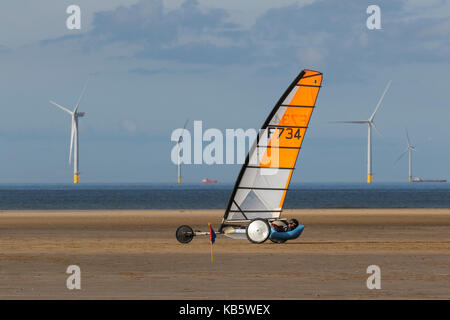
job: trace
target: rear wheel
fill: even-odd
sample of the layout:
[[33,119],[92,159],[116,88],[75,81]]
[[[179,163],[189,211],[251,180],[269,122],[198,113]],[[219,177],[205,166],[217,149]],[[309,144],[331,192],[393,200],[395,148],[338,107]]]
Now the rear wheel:
[[176,231],[176,236],[177,240],[181,243],[190,243],[195,235],[193,229],[189,226],[185,225],[181,225]]
[[258,218],[253,220],[249,223],[249,224],[246,229],[246,234],[249,241],[253,243],[259,244],[264,242],[269,238],[270,234],[270,227],[267,221],[263,219]]

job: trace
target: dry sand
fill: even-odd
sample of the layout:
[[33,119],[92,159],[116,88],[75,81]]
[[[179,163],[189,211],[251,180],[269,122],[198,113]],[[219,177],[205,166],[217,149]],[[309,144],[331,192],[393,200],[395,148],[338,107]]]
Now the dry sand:
[[[118,298],[131,299],[358,299],[364,298],[377,299],[405,298],[410,299],[450,299],[450,209],[340,209],[336,210],[286,210],[282,216],[289,218],[295,217],[307,227],[299,239],[282,244],[274,244],[269,241],[261,245],[254,245],[245,240],[234,240],[219,235],[214,246],[214,263],[210,264],[209,237],[197,237],[188,245],[179,244],[173,235],[180,224],[187,224],[206,231],[208,221],[217,227],[224,212],[215,210],[73,211],[0,211],[0,299],[80,299]],[[74,264],[80,266],[82,275],[81,290],[67,290],[66,285],[66,267]],[[367,290],[367,267],[374,264],[381,268],[381,290]]]

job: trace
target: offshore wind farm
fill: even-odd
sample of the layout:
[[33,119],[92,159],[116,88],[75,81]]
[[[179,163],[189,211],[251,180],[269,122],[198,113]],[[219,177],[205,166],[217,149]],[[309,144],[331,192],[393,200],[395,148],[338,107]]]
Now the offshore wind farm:
[[[235,299],[267,299],[271,298],[304,299],[338,298],[351,299],[386,299],[393,298],[420,299],[432,297],[443,299],[448,298],[448,283],[439,278],[429,278],[420,263],[426,258],[433,266],[431,272],[443,274],[448,267],[448,231],[450,218],[449,188],[412,187],[372,184],[371,178],[368,185],[329,185],[312,187],[308,184],[291,188],[286,198],[286,212],[308,227],[300,239],[290,240],[293,246],[278,243],[251,245],[245,240],[220,239],[216,244],[215,269],[220,272],[207,281],[221,290],[211,290],[205,284],[205,274],[211,271],[207,254],[208,243],[196,238],[188,248],[174,241],[173,232],[182,220],[187,222],[198,231],[209,221],[219,221],[232,186],[221,185],[208,188],[183,183],[183,189],[175,188],[174,184],[162,185],[86,185],[82,188],[63,186],[0,186],[0,247],[2,251],[0,283],[3,287],[0,298],[73,298],[74,294],[58,286],[59,278],[51,276],[71,261],[77,261],[89,275],[82,284],[90,289],[75,292],[76,298],[217,299],[224,296]],[[383,273],[389,276],[382,281],[384,290],[375,296],[361,284],[361,274],[374,261],[383,265]],[[314,108],[315,98],[309,97],[311,105],[306,109],[300,95],[305,94],[294,81],[292,89],[298,96],[285,94],[279,102],[279,109],[298,108],[303,111]],[[85,114],[78,111],[85,87],[73,110],[51,101],[55,106],[72,115],[70,154],[78,151],[78,118]],[[374,118],[389,87],[389,82],[369,119],[349,122],[369,125],[368,156],[371,155],[371,128],[375,129]],[[278,278],[266,273],[279,267],[280,260],[287,261],[284,269],[289,275],[289,284],[280,288]],[[183,141],[182,130],[176,142],[177,185],[181,183],[180,145]],[[255,279],[262,279],[269,290],[254,291],[251,285]],[[414,273],[414,286],[404,284],[404,269]],[[254,188],[265,192],[280,188],[261,188],[267,177],[261,176]],[[78,184],[78,154],[74,153],[74,183]],[[256,215],[261,209],[248,211],[248,203],[254,206],[254,196],[241,209]],[[308,88],[319,87],[309,77],[302,85]],[[277,112],[271,114],[285,130],[286,125]],[[230,287],[229,278],[240,278],[239,285]],[[286,130],[285,143],[296,136]],[[24,280],[22,274],[32,275],[33,281]],[[407,136],[409,153],[413,149]],[[266,200],[257,194],[260,204]],[[41,284],[35,292],[35,280]],[[337,279],[330,284],[330,274]],[[242,190],[250,189],[247,181]],[[220,230],[220,225],[214,225],[215,230]],[[276,138],[276,133],[268,137]]]

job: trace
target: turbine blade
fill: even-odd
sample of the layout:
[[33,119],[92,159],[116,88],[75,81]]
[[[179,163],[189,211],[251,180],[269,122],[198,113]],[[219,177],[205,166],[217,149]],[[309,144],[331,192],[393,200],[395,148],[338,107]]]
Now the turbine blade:
[[183,131],[186,127],[189,121],[189,118],[188,118],[185,123],[183,129]]
[[72,115],[73,113],[73,112],[66,108],[58,104],[51,100],[49,102],[59,108],[68,113]]
[[80,95],[75,108],[74,111],[75,112],[76,112],[78,108],[82,98],[84,94],[87,87],[88,82],[87,80]]
[[370,122],[369,125],[373,127],[379,136],[382,136],[381,132],[378,130],[374,122]]
[[359,124],[368,123],[368,121],[366,120],[359,120],[355,121],[331,121],[328,123],[348,123]]
[[396,163],[410,150],[407,150],[405,151],[398,157],[394,163]]
[[410,139],[409,136],[408,131],[409,130],[405,129],[406,131],[406,135],[408,147],[411,147]]
[[375,115],[383,100],[385,95],[387,92],[391,84],[392,80],[390,80],[387,85],[382,95],[379,100],[375,109],[372,115],[370,116],[369,121],[373,121]]
[[189,121],[189,119],[187,119],[184,125],[182,133],[179,137],[177,144],[178,142],[178,144],[182,142],[183,140],[183,135],[182,135]]

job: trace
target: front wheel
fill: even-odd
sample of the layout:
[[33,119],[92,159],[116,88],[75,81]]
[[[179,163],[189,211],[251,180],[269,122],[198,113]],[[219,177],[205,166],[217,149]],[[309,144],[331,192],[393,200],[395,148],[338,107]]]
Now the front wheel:
[[249,241],[253,243],[259,244],[264,242],[269,238],[270,234],[270,228],[269,224],[266,220],[258,218],[253,220],[249,223],[249,224],[246,229],[246,234]]
[[177,240],[181,243],[187,243],[191,242],[195,234],[193,230],[190,226],[185,225],[181,225],[176,231],[176,236]]

